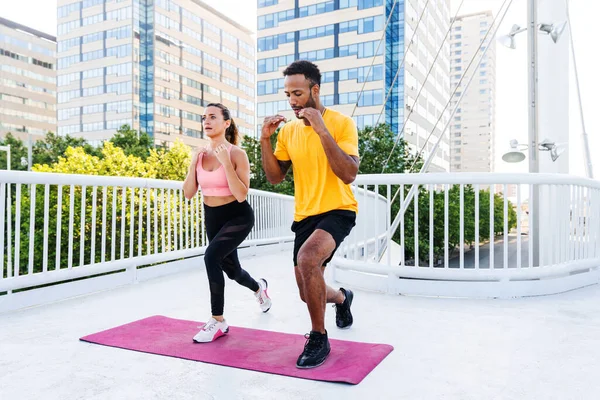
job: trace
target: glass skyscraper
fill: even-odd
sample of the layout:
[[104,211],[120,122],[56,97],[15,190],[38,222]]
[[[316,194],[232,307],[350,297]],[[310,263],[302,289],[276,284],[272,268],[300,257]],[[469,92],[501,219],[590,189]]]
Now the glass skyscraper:
[[[335,0],[316,3],[300,0],[258,0],[257,122],[259,127],[264,116],[281,113],[292,119],[292,113],[283,95],[283,78],[281,72],[292,60],[304,59],[317,63],[323,75],[321,93],[323,104],[353,116],[359,128],[386,122],[396,134],[401,134],[412,146],[422,148],[438,117],[442,117],[425,149],[426,156],[447,120],[442,110],[449,99],[449,43],[443,40],[449,26],[449,0],[432,2],[425,9],[425,0]],[[444,140],[434,159],[434,170],[448,170],[448,141]],[[422,12],[423,18],[411,45],[408,44]],[[410,112],[419,90],[424,84],[425,88],[414,107],[414,112]],[[425,79],[430,67],[432,71],[426,84]],[[435,56],[441,47],[440,55],[434,60]]]
[[158,142],[172,142],[179,137],[189,144],[197,144],[203,136],[201,118],[204,106],[211,102],[220,102],[230,108],[242,134],[254,136],[255,90],[255,52],[251,32],[201,1],[194,0],[59,0],[58,17],[58,133],[84,137],[91,142],[107,140],[123,123],[148,133]]

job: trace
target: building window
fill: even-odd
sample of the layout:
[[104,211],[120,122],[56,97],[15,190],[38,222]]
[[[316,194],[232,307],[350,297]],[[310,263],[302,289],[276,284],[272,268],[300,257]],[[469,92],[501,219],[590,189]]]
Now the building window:
[[258,8],[261,8],[270,6],[278,4],[278,0],[258,0]]

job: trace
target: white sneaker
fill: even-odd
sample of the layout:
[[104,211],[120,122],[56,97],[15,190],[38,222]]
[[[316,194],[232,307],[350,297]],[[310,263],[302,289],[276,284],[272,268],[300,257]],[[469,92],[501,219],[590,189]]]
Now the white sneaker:
[[194,337],[192,341],[199,343],[204,343],[211,342],[224,335],[228,333],[229,328],[225,320],[221,322],[211,317],[211,318]]
[[255,295],[256,299],[259,304],[262,311],[264,313],[268,312],[272,305],[272,302],[268,295],[267,291],[268,285],[265,279],[262,278],[257,281],[259,285],[260,289]]

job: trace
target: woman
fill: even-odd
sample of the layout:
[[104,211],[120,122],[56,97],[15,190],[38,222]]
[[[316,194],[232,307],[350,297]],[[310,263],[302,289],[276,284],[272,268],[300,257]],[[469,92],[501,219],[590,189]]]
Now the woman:
[[271,306],[271,300],[267,293],[267,282],[263,279],[256,281],[241,267],[238,257],[237,248],[249,234],[254,224],[254,213],[246,198],[249,190],[250,174],[249,162],[246,153],[240,147],[236,146],[239,136],[237,129],[228,109],[221,104],[208,104],[203,115],[203,126],[205,135],[210,139],[210,145],[203,149],[194,151],[188,174],[183,185],[184,195],[189,200],[197,193],[199,185],[202,192],[204,204],[204,221],[209,244],[204,255],[210,290],[212,316],[199,333],[192,339],[196,342],[211,342],[228,332],[228,326],[223,316],[224,298],[224,283],[223,271],[231,279],[252,290],[263,312],[267,312]]

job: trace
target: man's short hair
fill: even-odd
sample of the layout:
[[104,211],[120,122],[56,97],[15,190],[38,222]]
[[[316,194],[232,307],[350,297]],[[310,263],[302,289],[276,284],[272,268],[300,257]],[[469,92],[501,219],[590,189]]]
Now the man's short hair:
[[290,64],[283,72],[283,76],[298,75],[304,75],[307,80],[311,81],[311,87],[315,85],[321,85],[321,74],[318,67],[313,63],[309,61],[303,60],[298,60]]

